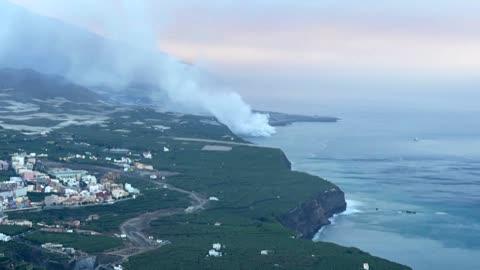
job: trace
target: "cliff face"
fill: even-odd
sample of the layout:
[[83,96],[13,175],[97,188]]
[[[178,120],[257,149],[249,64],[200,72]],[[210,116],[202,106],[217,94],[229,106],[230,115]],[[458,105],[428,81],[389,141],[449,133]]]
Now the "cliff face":
[[338,188],[332,188],[332,189],[319,193],[300,205],[292,209],[285,214],[279,217],[280,222],[284,225],[296,231],[301,234],[301,237],[311,239],[322,226],[330,224],[329,218],[330,218],[335,214],[340,213],[346,210],[346,203],[344,193]]

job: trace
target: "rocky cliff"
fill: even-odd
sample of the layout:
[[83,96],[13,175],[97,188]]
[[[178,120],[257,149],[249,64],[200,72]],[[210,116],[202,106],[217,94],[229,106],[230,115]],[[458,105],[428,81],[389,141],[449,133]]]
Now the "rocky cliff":
[[329,218],[336,214],[340,213],[346,210],[346,203],[344,193],[338,188],[332,188],[332,189],[319,193],[308,200],[302,203],[298,206],[292,209],[285,214],[279,217],[280,222],[285,226],[297,231],[303,238],[312,238],[322,226],[330,224]]

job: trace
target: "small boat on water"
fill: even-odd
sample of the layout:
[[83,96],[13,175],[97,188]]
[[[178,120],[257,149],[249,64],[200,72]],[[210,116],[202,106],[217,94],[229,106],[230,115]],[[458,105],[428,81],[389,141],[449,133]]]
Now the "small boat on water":
[[412,140],[416,142],[420,141],[421,140],[417,137],[416,137]]

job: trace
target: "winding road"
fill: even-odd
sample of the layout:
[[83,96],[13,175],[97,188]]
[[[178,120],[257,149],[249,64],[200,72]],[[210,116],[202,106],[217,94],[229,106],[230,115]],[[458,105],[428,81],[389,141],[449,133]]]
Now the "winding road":
[[152,183],[167,189],[186,194],[190,197],[192,204],[188,207],[189,211],[183,208],[165,209],[146,213],[128,220],[121,224],[120,227],[121,234],[125,235],[128,241],[123,248],[104,253],[104,254],[109,255],[119,256],[120,258],[114,262],[108,264],[100,265],[95,269],[112,269],[111,264],[120,264],[126,261],[129,257],[155,249],[169,243],[168,240],[158,244],[155,240],[150,240],[146,234],[144,233],[149,227],[152,221],[159,218],[180,214],[187,214],[203,210],[208,202],[208,200],[201,195],[197,193],[185,190],[171,185],[156,181],[149,181]]

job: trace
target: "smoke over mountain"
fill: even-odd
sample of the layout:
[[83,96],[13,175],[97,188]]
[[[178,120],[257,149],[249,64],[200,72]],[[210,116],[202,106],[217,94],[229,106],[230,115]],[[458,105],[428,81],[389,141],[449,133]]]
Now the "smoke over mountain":
[[132,84],[139,83],[152,86],[155,91],[149,91],[154,99],[166,109],[189,113],[210,114],[239,134],[255,136],[268,136],[276,132],[268,123],[268,115],[253,112],[250,106],[244,102],[238,94],[221,88],[217,85],[204,79],[206,75],[193,65],[187,64],[157,50],[156,28],[161,26],[149,19],[146,6],[138,1],[115,1],[115,6],[109,1],[56,1],[52,8],[62,9],[68,6],[80,15],[90,18],[101,25],[105,34],[100,35],[49,17],[38,15],[5,0],[0,0],[0,63],[0,67],[19,68],[28,68],[47,73],[63,75],[76,82],[91,87],[101,87],[123,91]]

